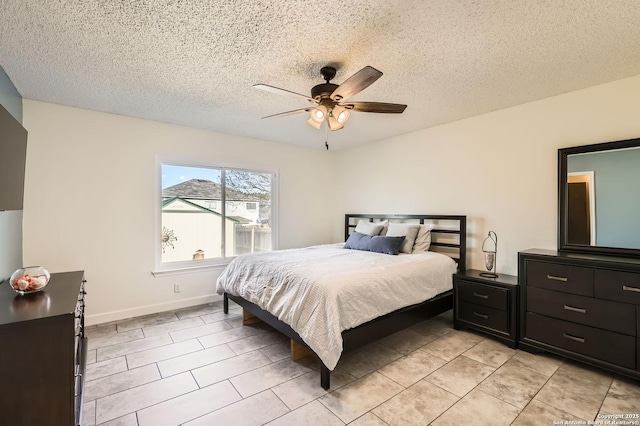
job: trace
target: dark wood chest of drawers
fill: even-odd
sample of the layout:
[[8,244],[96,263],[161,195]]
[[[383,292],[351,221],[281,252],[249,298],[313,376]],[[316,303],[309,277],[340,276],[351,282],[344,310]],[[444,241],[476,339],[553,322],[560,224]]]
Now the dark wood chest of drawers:
[[51,280],[45,289],[38,293],[22,296],[16,294],[7,283],[0,284],[0,425],[77,425],[81,422],[83,379],[86,362],[87,340],[84,336],[84,275],[82,271],[51,274]]
[[468,270],[454,275],[454,325],[455,329],[470,328],[485,333],[501,341],[511,347],[515,347],[517,340],[517,329],[516,325],[517,313],[517,293],[518,288],[517,277],[501,274],[496,278],[487,278],[480,275],[482,271],[474,270]]
[[533,352],[543,350],[578,360],[632,377],[640,378],[640,260],[589,255],[565,254],[544,250],[529,250],[519,253],[519,274],[521,289],[519,347]]

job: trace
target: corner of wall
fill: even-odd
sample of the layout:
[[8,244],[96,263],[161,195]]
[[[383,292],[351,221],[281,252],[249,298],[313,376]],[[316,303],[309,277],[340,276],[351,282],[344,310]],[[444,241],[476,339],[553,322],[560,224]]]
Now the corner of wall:
[[13,83],[2,67],[0,65],[0,104],[17,120],[22,124],[23,120],[23,99],[15,87]]

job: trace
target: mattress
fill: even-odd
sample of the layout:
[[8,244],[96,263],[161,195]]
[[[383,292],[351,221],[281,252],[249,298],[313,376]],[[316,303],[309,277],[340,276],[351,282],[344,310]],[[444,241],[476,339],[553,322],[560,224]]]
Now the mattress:
[[450,257],[434,252],[415,254],[390,255],[342,248],[344,243],[329,245],[321,245],[304,248],[257,253],[238,256],[231,262],[217,280],[217,293],[239,296],[267,311],[290,326],[320,358],[327,368],[334,370],[342,352],[342,332],[398,309],[428,300],[452,288],[452,276],[456,271],[456,264]]

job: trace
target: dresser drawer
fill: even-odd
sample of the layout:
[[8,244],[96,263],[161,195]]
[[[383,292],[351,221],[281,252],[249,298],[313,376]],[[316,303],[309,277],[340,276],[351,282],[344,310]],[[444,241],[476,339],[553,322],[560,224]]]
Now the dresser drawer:
[[459,299],[482,306],[489,307],[494,309],[506,311],[508,306],[508,290],[472,282],[461,280],[457,284],[457,290]]
[[635,337],[628,336],[583,325],[560,320],[528,312],[526,319],[526,337],[547,344],[580,354],[635,370],[637,358],[636,351],[637,341]]
[[614,271],[597,269],[595,272],[595,293],[596,297],[640,305],[640,273]]
[[563,292],[588,296],[593,296],[594,292],[593,277],[593,269],[582,267],[544,262],[532,261],[527,261],[526,278],[528,286],[544,288]]
[[509,333],[508,312],[462,301],[459,301],[459,308],[457,312],[457,316],[461,320],[486,327],[495,330],[506,333]]
[[614,302],[576,295],[557,292],[549,290],[532,287],[527,290],[527,311],[540,314],[555,318],[579,323],[632,336],[636,336],[636,306],[628,304]]

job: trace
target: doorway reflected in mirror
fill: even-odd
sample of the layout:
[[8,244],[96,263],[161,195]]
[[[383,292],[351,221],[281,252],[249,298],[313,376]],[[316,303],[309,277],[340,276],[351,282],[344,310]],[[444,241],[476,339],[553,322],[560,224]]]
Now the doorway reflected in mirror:
[[596,219],[595,210],[594,171],[585,171],[583,172],[574,172],[568,173],[568,214],[571,219],[568,228],[568,244],[592,245],[596,245]]

